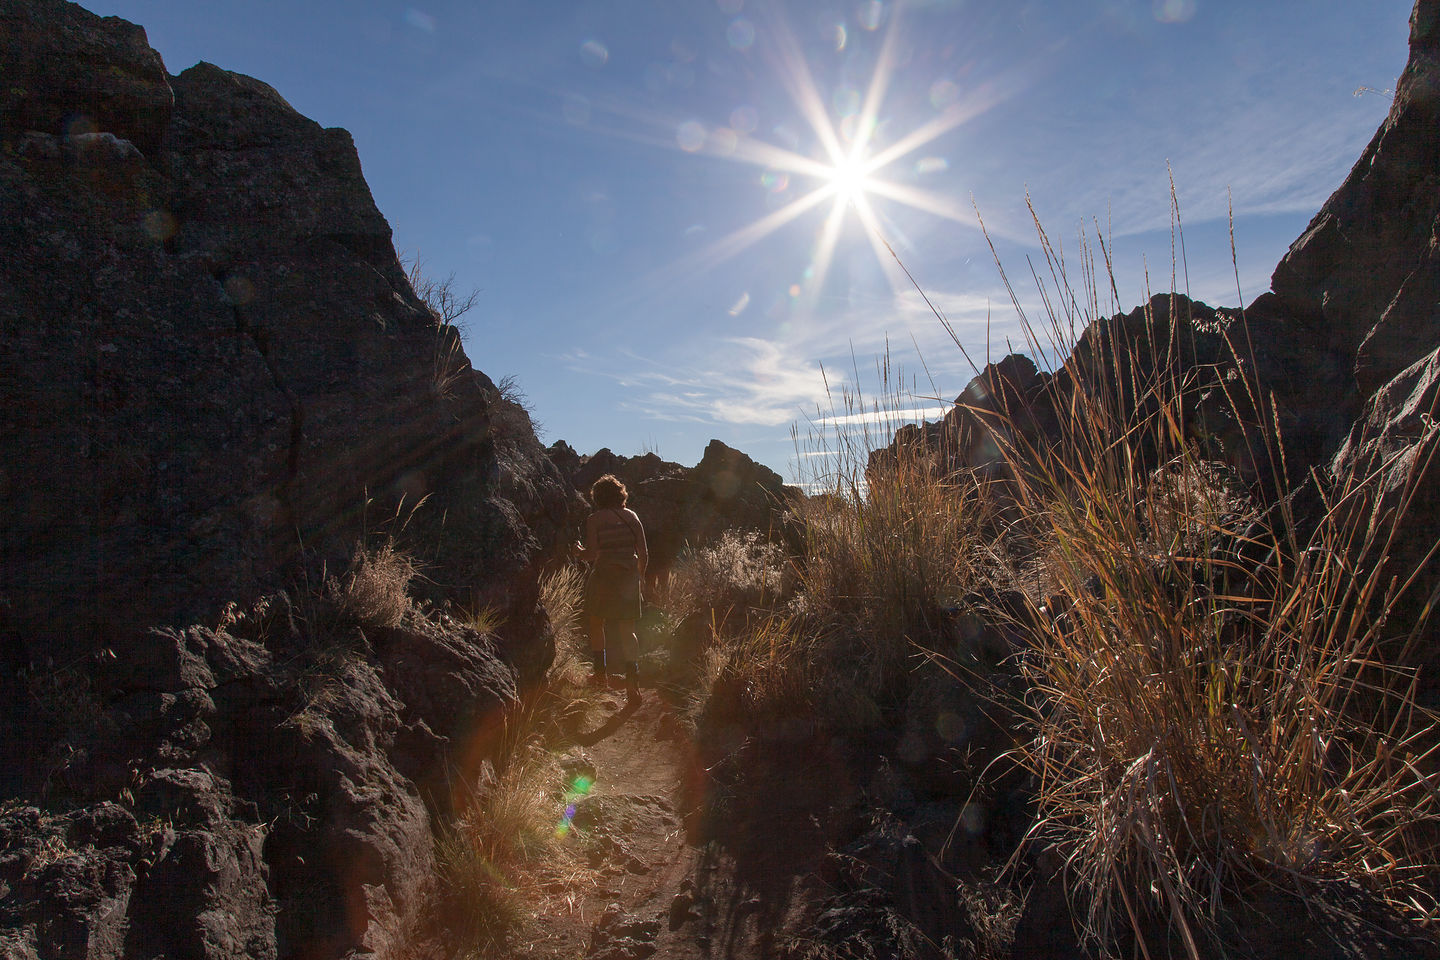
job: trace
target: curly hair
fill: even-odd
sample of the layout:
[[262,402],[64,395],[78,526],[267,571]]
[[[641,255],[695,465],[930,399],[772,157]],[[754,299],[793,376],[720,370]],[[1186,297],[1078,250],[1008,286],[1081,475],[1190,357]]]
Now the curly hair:
[[616,509],[625,507],[628,500],[628,492],[623,482],[611,474],[606,474],[595,481],[591,488],[590,494],[592,502],[597,509]]

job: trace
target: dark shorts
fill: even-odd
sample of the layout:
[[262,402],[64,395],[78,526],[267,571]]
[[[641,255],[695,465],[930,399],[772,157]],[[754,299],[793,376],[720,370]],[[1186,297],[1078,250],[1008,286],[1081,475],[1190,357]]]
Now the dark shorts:
[[587,578],[584,597],[584,613],[586,617],[612,620],[638,620],[641,615],[641,586],[639,573],[633,566],[627,567],[601,561],[596,564]]

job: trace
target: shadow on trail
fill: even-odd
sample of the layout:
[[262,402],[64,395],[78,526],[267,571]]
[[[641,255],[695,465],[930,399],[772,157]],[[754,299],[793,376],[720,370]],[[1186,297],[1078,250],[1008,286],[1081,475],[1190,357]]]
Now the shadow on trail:
[[630,717],[634,715],[639,707],[639,701],[627,701],[621,709],[607,717],[598,727],[591,731],[578,730],[570,736],[571,741],[581,747],[588,748],[616,733]]
[[845,763],[835,750],[833,741],[802,725],[796,729],[769,730],[765,739],[738,734],[730,743],[712,742],[698,752],[690,791],[690,838],[703,848],[695,876],[697,902],[704,904],[701,932],[708,939],[708,957],[774,957],[793,912],[813,897],[813,886],[823,872],[826,855],[852,823],[856,793]]

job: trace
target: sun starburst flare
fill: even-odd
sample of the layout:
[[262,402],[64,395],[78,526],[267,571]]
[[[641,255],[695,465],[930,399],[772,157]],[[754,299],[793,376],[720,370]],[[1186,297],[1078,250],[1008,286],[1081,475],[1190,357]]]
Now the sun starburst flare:
[[684,269],[702,269],[727,260],[827,201],[831,206],[818,235],[805,285],[812,297],[822,290],[848,215],[854,212],[893,290],[901,290],[904,280],[892,261],[873,200],[881,198],[970,227],[978,226],[973,212],[952,197],[882,177],[884,171],[936,139],[991,109],[1003,98],[995,84],[981,85],[947,105],[940,113],[879,150],[873,147],[881,112],[895,69],[900,17],[891,15],[860,110],[836,122],[828,111],[801,48],[781,16],[772,12],[767,21],[770,44],[767,57],[789,98],[812,131],[824,155],[820,160],[748,135],[711,154],[788,176],[793,175],[814,181],[815,185],[776,210],[723,236],[675,266]]

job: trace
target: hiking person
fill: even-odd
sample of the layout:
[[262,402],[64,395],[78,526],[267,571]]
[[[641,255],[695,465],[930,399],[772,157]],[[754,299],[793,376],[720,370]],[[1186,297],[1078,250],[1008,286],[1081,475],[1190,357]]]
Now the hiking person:
[[641,585],[648,562],[648,554],[643,526],[638,516],[627,507],[628,490],[617,477],[607,473],[593,483],[590,494],[594,510],[585,522],[584,543],[576,543],[578,556],[592,566],[585,585],[583,611],[586,617],[593,665],[591,683],[604,685],[607,681],[607,664],[624,665],[627,699],[632,703],[638,701],[638,640],[634,627],[641,614]]

